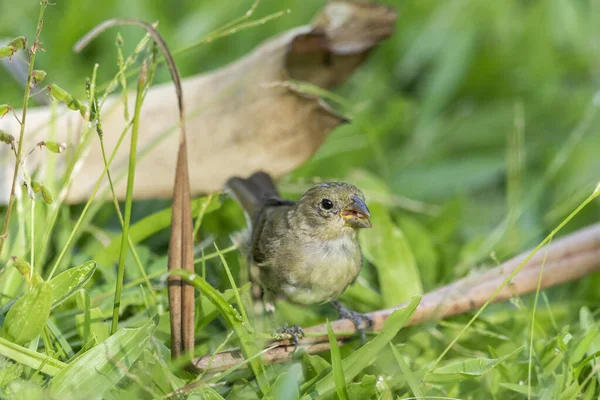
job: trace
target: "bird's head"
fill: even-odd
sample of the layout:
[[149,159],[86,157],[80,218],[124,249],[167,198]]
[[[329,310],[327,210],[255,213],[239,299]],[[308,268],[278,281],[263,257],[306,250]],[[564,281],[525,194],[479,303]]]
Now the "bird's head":
[[330,182],[315,185],[304,194],[297,204],[297,208],[310,226],[318,230],[317,232],[329,237],[334,237],[344,233],[352,232],[359,228],[370,228],[371,226],[369,210],[365,202],[363,193],[353,185],[339,182]]

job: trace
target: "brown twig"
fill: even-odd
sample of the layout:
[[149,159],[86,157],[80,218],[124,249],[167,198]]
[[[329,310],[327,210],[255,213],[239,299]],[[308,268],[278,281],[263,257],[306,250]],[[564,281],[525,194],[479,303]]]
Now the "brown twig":
[[[503,288],[492,302],[499,302],[510,298],[516,294],[521,295],[535,291],[544,257],[546,256],[541,284],[542,289],[581,278],[600,269],[600,224],[595,224],[560,239],[544,247],[532,257],[516,275],[509,285]],[[483,273],[462,279],[424,295],[419,306],[406,325],[417,325],[428,321],[437,320],[478,309],[490,298],[490,294],[499,287],[512,272],[516,270],[531,252],[527,252]],[[326,325],[322,324],[303,330],[308,334],[320,334],[324,336],[313,336],[302,339],[299,344],[307,353],[312,354],[325,351],[329,348]],[[221,371],[227,369],[243,360],[239,351],[231,350],[216,354],[208,371]],[[265,353],[263,357],[263,362],[270,363],[283,362],[291,359],[295,346],[287,341],[281,341],[279,346]],[[404,306],[404,304],[397,307],[377,311],[369,314],[373,321],[373,331],[381,330],[386,319],[395,310]],[[339,320],[332,323],[335,332],[355,332],[354,324],[348,320]],[[208,355],[194,359],[194,365],[202,370],[207,369],[207,363],[212,356]]]
[[[180,269],[194,270],[193,259],[193,240],[191,204],[185,123],[184,118],[185,112],[180,74],[169,49],[165,41],[152,25],[144,21],[132,18],[108,20],[97,26],[76,43],[74,47],[75,51],[80,51],[92,40],[109,27],[120,25],[137,25],[143,27],[156,43],[166,60],[171,77],[175,85],[179,112],[179,124],[180,132],[174,191],[172,204],[173,212],[171,227],[171,236],[169,244],[169,259],[168,266],[169,270]],[[168,288],[169,294],[171,326],[171,353],[173,358],[178,358],[181,354],[191,351],[194,345],[194,291],[192,286],[183,284],[180,278],[175,276],[170,276]]]

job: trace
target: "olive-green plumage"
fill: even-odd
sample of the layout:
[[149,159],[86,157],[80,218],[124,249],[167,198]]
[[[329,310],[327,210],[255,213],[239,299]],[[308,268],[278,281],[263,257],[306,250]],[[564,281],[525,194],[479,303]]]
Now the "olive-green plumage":
[[318,184],[307,191],[298,202],[281,199],[269,175],[259,172],[246,179],[232,178],[227,185],[244,209],[251,223],[251,230],[248,241],[248,256],[257,273],[255,277],[266,291],[276,295],[282,295],[294,302],[304,304],[326,303],[335,300],[358,276],[362,263],[362,256],[357,237],[357,229],[370,227],[369,214],[362,192],[353,185],[335,182]]

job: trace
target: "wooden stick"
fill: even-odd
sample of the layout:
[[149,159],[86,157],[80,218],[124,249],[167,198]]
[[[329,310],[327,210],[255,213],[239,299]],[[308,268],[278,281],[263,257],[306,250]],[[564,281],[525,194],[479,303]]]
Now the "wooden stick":
[[[536,290],[540,272],[543,264],[543,273],[541,281],[541,290],[581,278],[600,269],[600,224],[595,224],[559,239],[539,250],[516,275],[508,286],[503,288],[493,300],[494,303],[506,300],[513,296],[530,293]],[[528,251],[498,266],[480,274],[464,278],[424,295],[419,306],[407,324],[409,326],[440,319],[478,309],[489,299],[491,295],[532,251]],[[299,344],[307,353],[312,354],[328,350],[326,325],[321,324],[304,330],[306,333],[323,334],[323,337],[308,337],[301,339]],[[215,371],[222,371],[242,361],[239,351],[231,350],[216,354],[208,370]],[[265,353],[262,358],[265,363],[283,362],[291,359],[295,347],[287,341],[282,341],[280,346]],[[397,307],[381,310],[368,314],[373,320],[373,331],[380,331],[387,317],[395,310],[404,306],[404,304]],[[355,332],[355,327],[350,320],[339,320],[332,323],[335,332]],[[211,354],[194,359],[194,366],[206,371]]]

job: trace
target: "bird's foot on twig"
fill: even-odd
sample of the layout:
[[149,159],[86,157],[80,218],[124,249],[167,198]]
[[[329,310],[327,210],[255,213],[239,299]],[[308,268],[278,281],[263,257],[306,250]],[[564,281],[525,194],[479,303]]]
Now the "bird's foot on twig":
[[300,338],[304,338],[304,333],[301,327],[296,324],[291,326],[286,323],[282,327],[274,332],[278,340],[282,340],[286,337],[284,335],[290,336],[292,341],[293,341],[295,346],[297,346]]
[[363,314],[350,310],[337,301],[330,302],[338,312],[340,319],[348,319],[352,321],[356,329],[360,334],[361,340],[364,345],[366,342],[366,334],[365,330],[373,325],[373,319],[367,315]]

